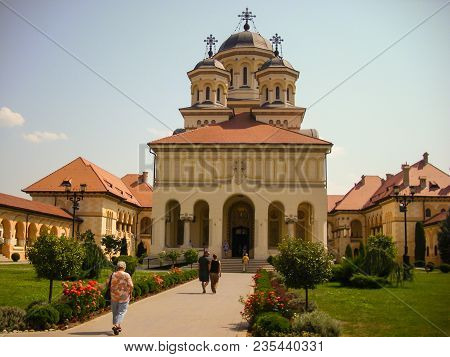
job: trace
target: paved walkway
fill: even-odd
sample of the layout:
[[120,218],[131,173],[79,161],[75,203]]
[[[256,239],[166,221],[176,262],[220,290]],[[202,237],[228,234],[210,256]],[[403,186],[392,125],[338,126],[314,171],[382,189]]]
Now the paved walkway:
[[[242,320],[240,315],[243,305],[238,301],[240,296],[247,295],[251,290],[251,274],[223,273],[220,281],[217,294],[212,294],[208,288],[208,294],[202,294],[200,283],[196,280],[142,300],[131,305],[122,325],[123,329],[122,336],[151,336],[160,337],[164,336],[175,337],[208,337],[212,336],[227,337],[243,335],[246,330],[246,325]],[[107,336],[111,335],[112,315],[109,313],[93,320],[64,331],[43,332],[14,334],[8,336]]]

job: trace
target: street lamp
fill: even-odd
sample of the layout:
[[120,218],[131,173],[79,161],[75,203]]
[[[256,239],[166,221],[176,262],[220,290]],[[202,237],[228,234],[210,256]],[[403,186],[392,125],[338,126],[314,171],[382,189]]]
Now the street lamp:
[[80,184],[79,189],[79,191],[72,190],[72,185],[70,181],[71,180],[67,180],[63,181],[62,185],[65,189],[67,200],[73,201],[72,202],[72,207],[73,211],[72,218],[72,238],[74,238],[75,228],[75,224],[76,212],[79,208],[79,201],[83,200],[84,196],[85,191],[86,192],[87,188],[87,184]]
[[415,190],[414,186],[409,186],[410,191],[410,195],[406,195],[406,193],[400,196],[400,188],[396,184],[393,188],[393,192],[395,196],[397,202],[399,202],[399,206],[400,212],[404,212],[404,248],[403,263],[409,265],[408,247],[407,242],[407,207],[414,199]]

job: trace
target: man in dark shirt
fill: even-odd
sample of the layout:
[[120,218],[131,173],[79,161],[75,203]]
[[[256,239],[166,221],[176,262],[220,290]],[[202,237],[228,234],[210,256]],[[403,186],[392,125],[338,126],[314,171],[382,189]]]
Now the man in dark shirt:
[[198,262],[199,266],[199,281],[200,279],[202,285],[203,293],[206,293],[206,286],[208,285],[209,281],[210,269],[210,265],[211,263],[209,258],[209,252],[205,249],[203,256],[199,258]]

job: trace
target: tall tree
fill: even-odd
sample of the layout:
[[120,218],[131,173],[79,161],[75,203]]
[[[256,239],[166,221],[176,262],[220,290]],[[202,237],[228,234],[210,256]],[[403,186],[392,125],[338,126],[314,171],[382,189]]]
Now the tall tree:
[[345,252],[345,257],[350,259],[354,256],[353,255],[352,249],[349,243],[346,247]]
[[109,257],[110,261],[112,257],[112,256],[116,254],[120,251],[122,243],[121,240],[113,235],[105,235],[102,239],[101,243],[104,248],[105,252]]
[[425,237],[424,227],[422,222],[417,222],[415,226],[415,261],[424,261],[425,259],[426,242]]
[[446,219],[442,222],[440,226],[440,230],[438,234],[438,247],[440,255],[442,262],[449,264],[450,264],[450,214],[447,214],[447,215]]

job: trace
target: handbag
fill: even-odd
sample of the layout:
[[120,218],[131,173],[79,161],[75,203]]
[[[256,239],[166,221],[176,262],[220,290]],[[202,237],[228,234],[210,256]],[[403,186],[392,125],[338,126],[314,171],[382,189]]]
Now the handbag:
[[106,292],[105,291],[105,296],[104,296],[106,301],[111,301],[111,287],[112,277],[114,273],[112,273],[109,280]]

